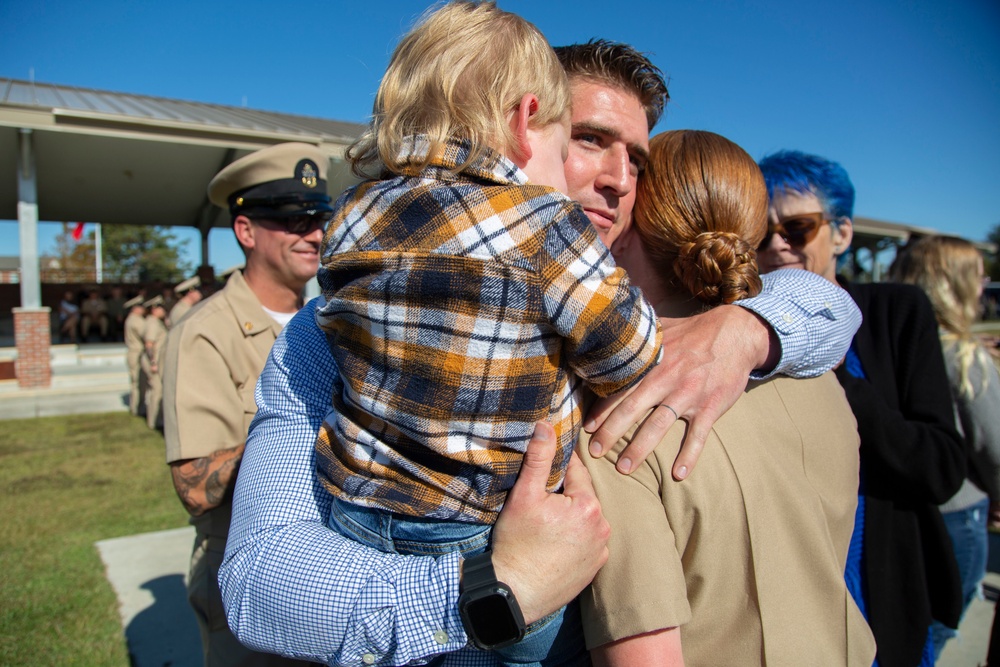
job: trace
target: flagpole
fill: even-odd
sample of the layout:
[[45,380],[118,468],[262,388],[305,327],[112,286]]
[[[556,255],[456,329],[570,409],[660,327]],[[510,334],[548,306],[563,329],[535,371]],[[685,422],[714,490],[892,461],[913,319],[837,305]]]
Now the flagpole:
[[101,223],[96,223],[95,238],[95,256],[96,282],[99,284],[103,283],[103,271],[102,248],[102,230]]

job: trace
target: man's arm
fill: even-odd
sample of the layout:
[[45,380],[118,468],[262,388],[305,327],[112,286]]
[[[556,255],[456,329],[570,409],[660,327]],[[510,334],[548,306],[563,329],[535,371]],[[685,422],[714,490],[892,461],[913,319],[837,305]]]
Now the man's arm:
[[239,388],[234,385],[234,373],[239,376],[215,343],[196,328],[191,329],[181,326],[170,331],[160,344],[161,352],[153,357],[154,361],[162,360],[164,433],[167,457],[175,490],[185,508],[193,516],[200,516],[219,506],[231,492],[243,452],[248,409]]
[[632,425],[653,410],[619,460],[618,469],[626,474],[639,465],[679,417],[689,421],[688,434],[671,472],[678,481],[685,478],[693,468],[715,421],[742,395],[749,378],[765,378],[777,373],[798,377],[812,377],[828,371],[842,360],[861,321],[860,312],[847,292],[821,277],[802,270],[784,269],[763,276],[764,290],[759,296],[739,302],[738,306],[721,306],[694,317],[663,322],[663,361],[645,377],[635,390],[617,404],[600,400],[591,410],[584,428],[593,435],[590,453],[602,457]]
[[[254,649],[336,664],[361,664],[362,655],[371,654],[378,664],[403,664],[465,647],[467,640],[457,609],[461,559],[456,553],[437,558],[385,554],[351,541],[326,527],[331,498],[315,476],[314,441],[330,403],[330,393],[337,371],[322,331],[315,325],[313,301],[290,322],[276,342],[257,386],[258,412],[251,427],[235,490],[232,525],[219,580],[230,626],[241,641]],[[525,460],[527,475],[519,478],[494,529],[492,545],[497,576],[512,587],[528,621],[551,613],[577,595],[606,560],[609,529],[601,513],[588,475],[577,460],[567,472],[565,495],[543,493],[555,445],[550,429],[541,429],[542,438],[530,444]]]
[[207,457],[174,461],[170,463],[173,483],[176,491],[183,505],[192,516],[200,516],[221,504],[230,488],[237,473],[244,449],[244,443],[235,447],[217,451]]

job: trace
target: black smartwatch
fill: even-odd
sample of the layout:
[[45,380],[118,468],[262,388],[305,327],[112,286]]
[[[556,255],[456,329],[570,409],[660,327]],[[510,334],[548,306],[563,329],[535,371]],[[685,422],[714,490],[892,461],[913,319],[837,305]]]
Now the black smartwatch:
[[498,649],[518,642],[524,637],[526,627],[522,612],[511,589],[505,584],[497,580],[492,561],[492,552],[488,550],[481,554],[464,559],[461,588],[458,604],[465,631],[475,646],[484,650]]

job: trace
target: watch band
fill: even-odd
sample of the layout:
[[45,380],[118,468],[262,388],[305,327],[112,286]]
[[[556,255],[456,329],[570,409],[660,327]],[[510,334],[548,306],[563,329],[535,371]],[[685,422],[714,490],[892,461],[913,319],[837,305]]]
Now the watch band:
[[497,580],[492,560],[492,551],[488,549],[482,553],[464,559],[460,589],[460,593],[465,591],[495,584]]
[[518,603],[512,591],[505,583],[498,581],[492,561],[492,552],[488,550],[481,554],[464,558],[458,605],[463,625],[470,640],[477,647],[484,650],[492,650],[508,646],[521,640],[525,636],[526,625]]

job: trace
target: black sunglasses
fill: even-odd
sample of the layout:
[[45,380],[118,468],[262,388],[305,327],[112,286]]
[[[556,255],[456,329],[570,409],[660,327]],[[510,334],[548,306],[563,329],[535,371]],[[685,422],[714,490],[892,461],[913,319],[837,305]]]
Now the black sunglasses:
[[311,214],[302,214],[287,216],[268,218],[257,218],[258,222],[265,220],[275,226],[281,227],[290,234],[303,235],[311,233],[314,229],[323,229],[332,217],[333,212],[320,212]]

